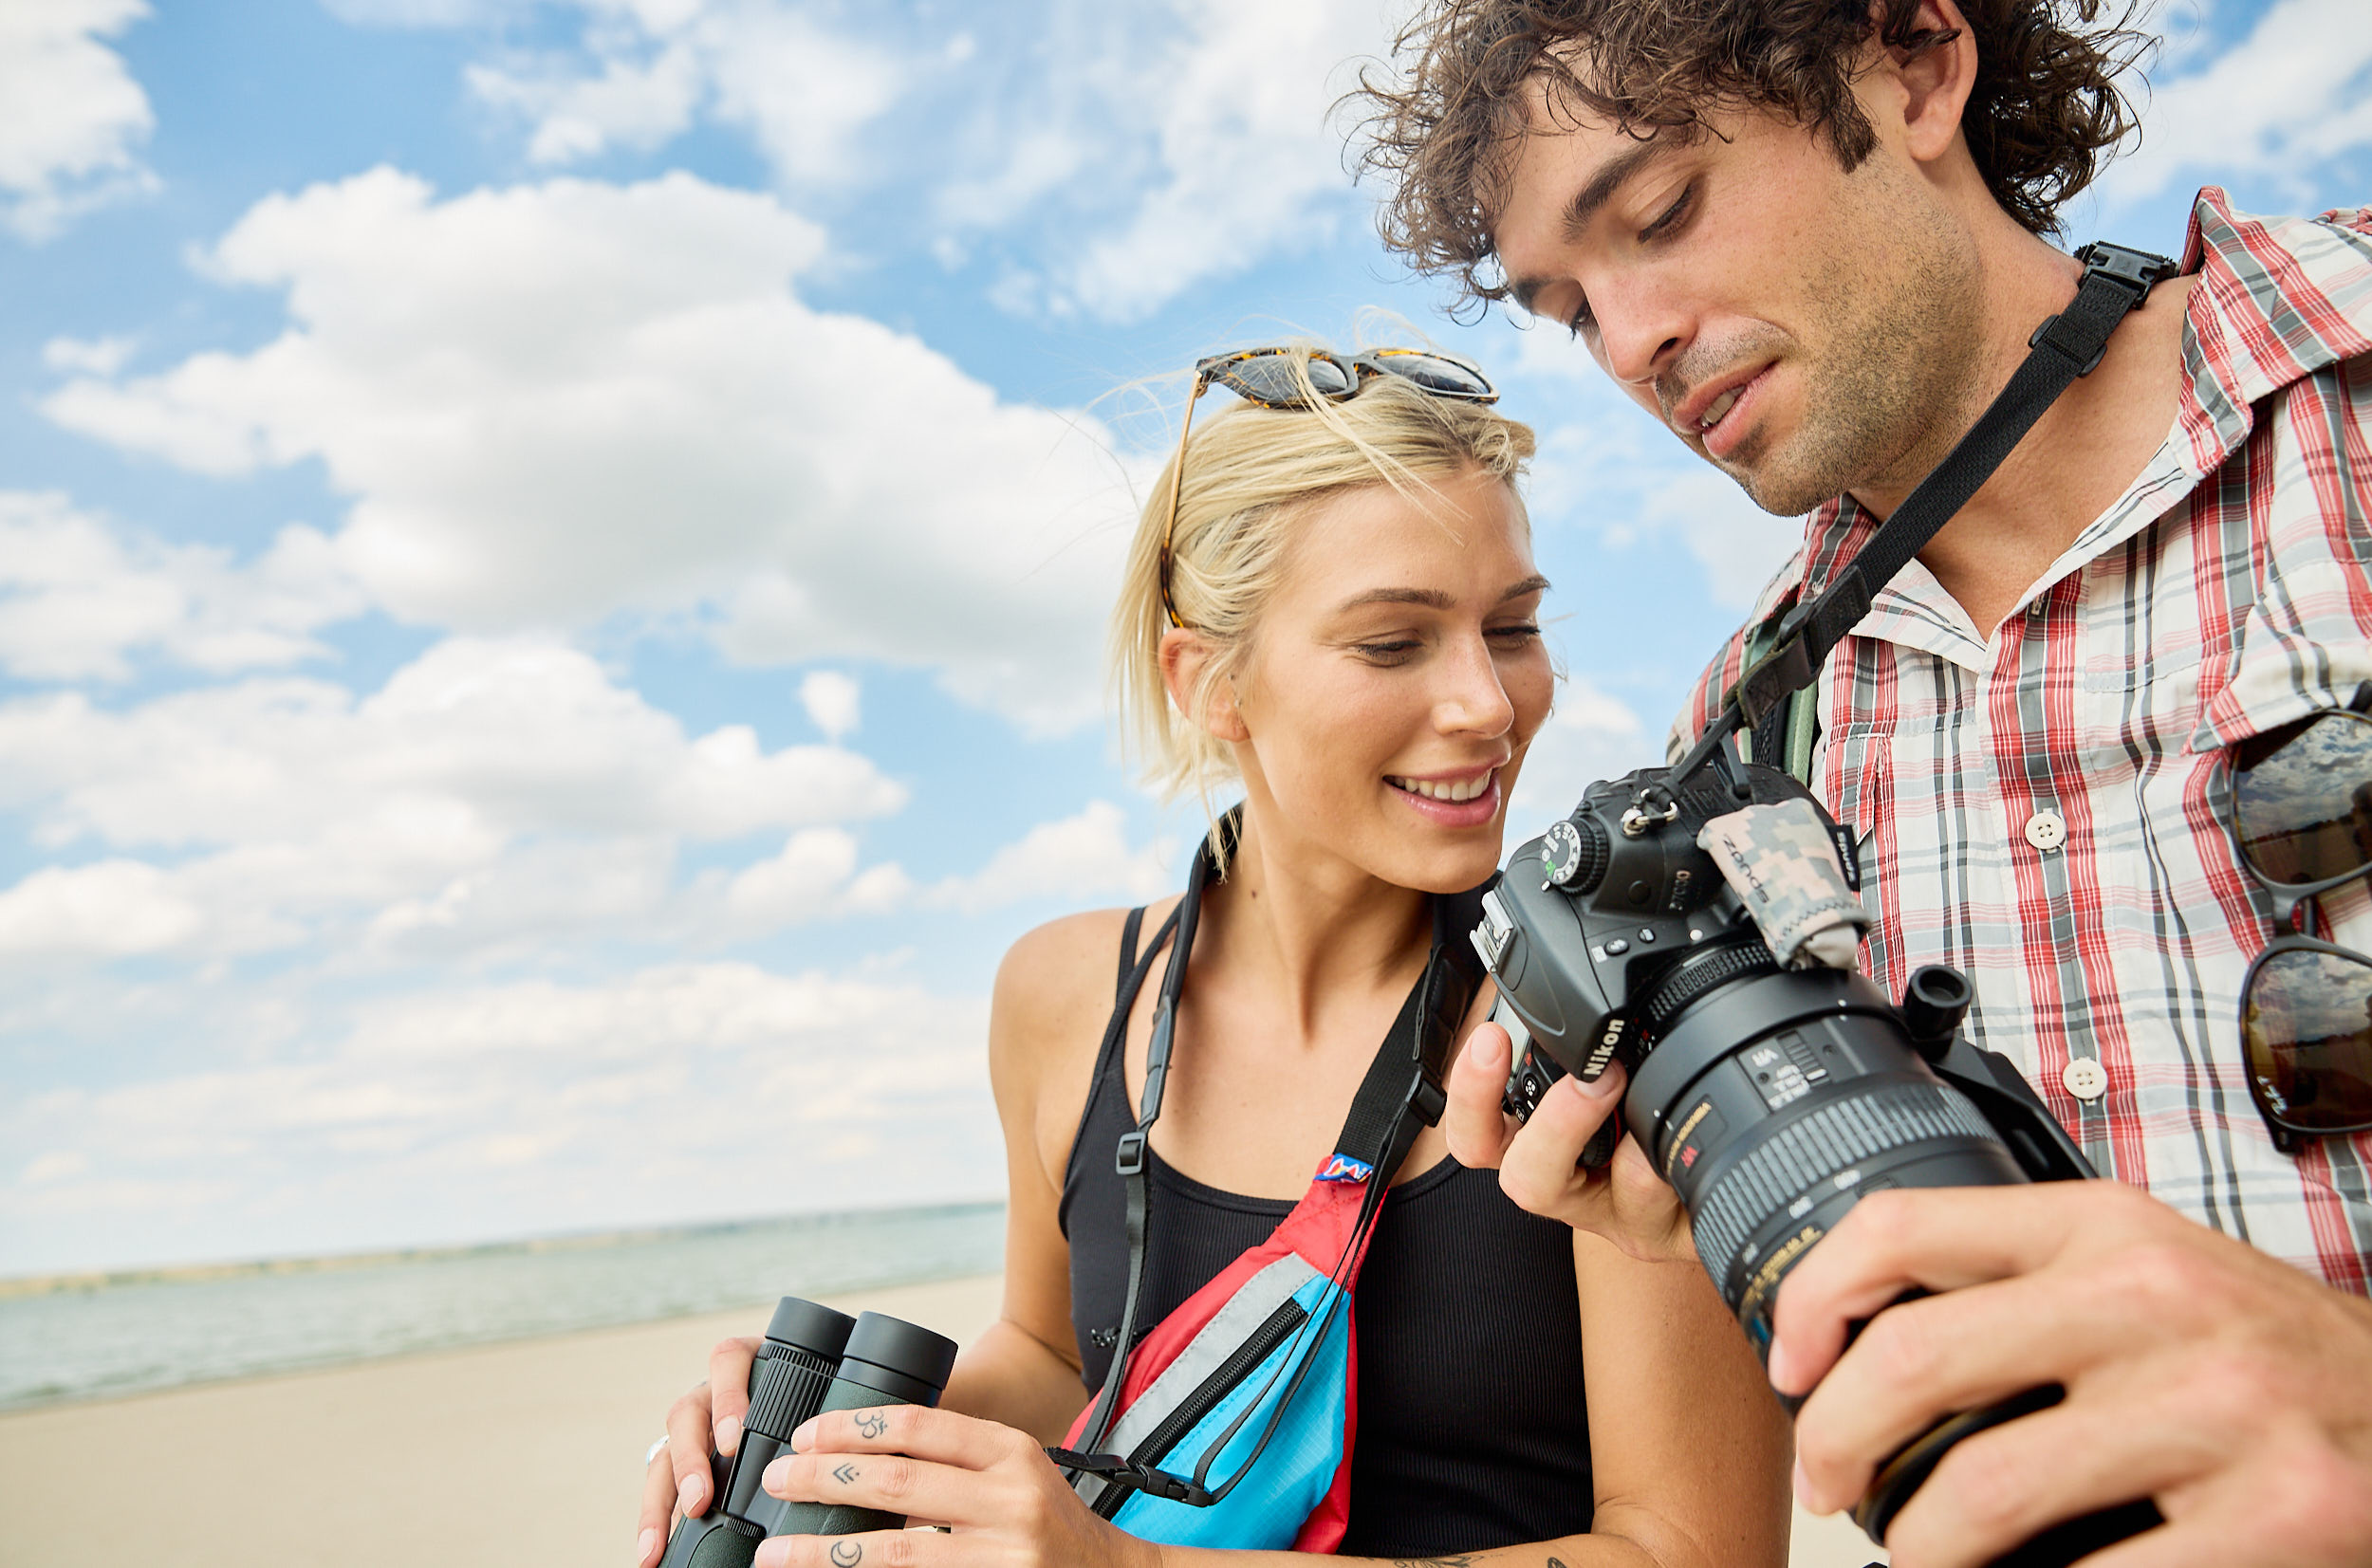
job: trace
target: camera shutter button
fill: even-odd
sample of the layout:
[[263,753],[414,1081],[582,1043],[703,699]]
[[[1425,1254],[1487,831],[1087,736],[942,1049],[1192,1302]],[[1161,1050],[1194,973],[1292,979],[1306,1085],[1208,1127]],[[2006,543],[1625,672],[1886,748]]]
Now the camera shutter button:
[[2108,1075],[2098,1061],[2089,1059],[2071,1059],[2061,1073],[2063,1085],[2070,1095],[2082,1101],[2090,1102],[2099,1099],[2108,1086]]
[[2024,834],[2028,841],[2036,849],[2047,853],[2062,847],[2066,839],[2067,833],[2065,819],[2054,810],[2045,809],[2032,814],[2025,825]]

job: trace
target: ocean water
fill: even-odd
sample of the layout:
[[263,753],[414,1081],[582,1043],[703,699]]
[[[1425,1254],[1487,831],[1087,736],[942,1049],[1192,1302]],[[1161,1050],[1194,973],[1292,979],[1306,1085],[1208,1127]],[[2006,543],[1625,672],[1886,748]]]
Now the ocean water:
[[817,1296],[896,1283],[994,1272],[1001,1264],[1003,1206],[988,1204],[799,1217],[655,1232],[565,1238],[362,1259],[296,1261],[55,1284],[0,1296],[0,1410],[141,1393],[188,1384],[760,1304],[783,1295]]

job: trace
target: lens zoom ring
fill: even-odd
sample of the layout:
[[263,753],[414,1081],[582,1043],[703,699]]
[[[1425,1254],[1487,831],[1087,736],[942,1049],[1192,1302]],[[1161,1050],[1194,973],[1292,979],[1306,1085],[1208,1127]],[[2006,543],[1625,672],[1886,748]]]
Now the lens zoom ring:
[[746,1428],[785,1443],[801,1420],[813,1413],[834,1374],[834,1365],[799,1347],[769,1342],[760,1349],[759,1374],[750,1408],[743,1420]]
[[1996,1145],[2001,1141],[1972,1101],[1943,1083],[1896,1083],[1828,1102],[1773,1134],[1717,1181],[1692,1212],[1693,1235],[1702,1262],[1718,1288],[1728,1292],[1730,1268],[1754,1228],[1825,1180],[1878,1154],[1930,1139],[1967,1138]]

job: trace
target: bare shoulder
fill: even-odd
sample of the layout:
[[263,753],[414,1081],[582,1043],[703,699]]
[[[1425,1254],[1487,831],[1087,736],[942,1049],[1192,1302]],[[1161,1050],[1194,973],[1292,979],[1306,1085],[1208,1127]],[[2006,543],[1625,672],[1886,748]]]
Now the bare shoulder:
[[[1000,965],[994,987],[991,1023],[991,1061],[997,1071],[1031,1074],[1054,1061],[1075,1056],[1084,1044],[1091,1050],[1114,1006],[1121,941],[1128,912],[1121,909],[1105,909],[1065,916],[1035,928],[1014,942]],[[1139,937],[1140,944],[1150,939],[1173,899],[1151,906]]]
[[[1115,1002],[1120,943],[1128,912],[1104,910],[1066,916],[1031,930],[1013,944],[1000,966],[994,988],[990,1029],[990,1074],[1011,1152],[1028,1150],[1049,1193],[1060,1190],[1072,1135],[1089,1091],[1099,1047]],[[1165,903],[1150,910],[1140,942],[1147,940],[1168,911]]]

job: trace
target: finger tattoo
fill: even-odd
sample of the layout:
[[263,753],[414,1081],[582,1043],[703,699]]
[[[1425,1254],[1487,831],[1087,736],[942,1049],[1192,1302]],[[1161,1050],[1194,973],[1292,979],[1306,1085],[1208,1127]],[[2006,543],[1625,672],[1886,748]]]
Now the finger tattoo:
[[843,1463],[838,1467],[831,1472],[834,1479],[844,1485],[851,1485],[858,1479],[860,1472],[853,1464]]
[[861,1435],[869,1440],[880,1438],[886,1430],[886,1418],[880,1413],[869,1411],[856,1418],[855,1425]]
[[863,1554],[862,1545],[854,1540],[843,1539],[833,1544],[829,1552],[830,1560],[838,1568],[854,1568],[861,1562]]

